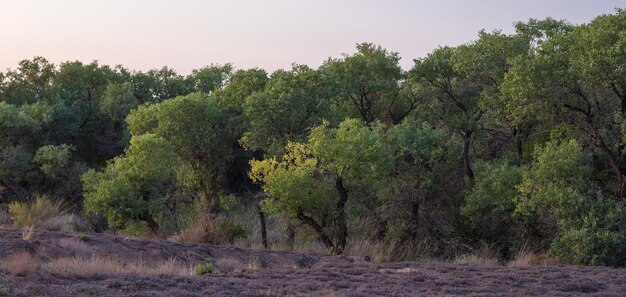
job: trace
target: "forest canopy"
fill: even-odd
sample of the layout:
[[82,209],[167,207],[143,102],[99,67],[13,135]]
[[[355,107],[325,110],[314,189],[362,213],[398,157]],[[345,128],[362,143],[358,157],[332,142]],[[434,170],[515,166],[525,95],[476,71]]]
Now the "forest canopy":
[[372,43],[357,43],[355,52],[326,60],[317,69],[301,64],[269,73],[262,69],[236,69],[230,64],[212,64],[183,75],[168,67],[141,72],[92,62],[68,61],[55,65],[42,56],[20,61],[18,68],[0,72],[0,209],[42,197],[51,198],[85,219],[93,230],[170,236],[215,222],[230,235],[226,242],[250,233],[232,219],[236,208],[257,208],[264,228],[266,217],[285,222],[287,232],[304,234],[334,254],[342,254],[357,236],[392,248],[398,260],[409,259],[408,250],[427,241],[435,257],[448,258],[458,249],[490,246],[502,260],[530,247],[569,264],[626,266],[626,10],[618,10],[581,26],[550,18],[516,23],[514,33],[480,31],[476,39],[458,46],[441,46],[415,61],[412,69],[401,69],[399,54]]

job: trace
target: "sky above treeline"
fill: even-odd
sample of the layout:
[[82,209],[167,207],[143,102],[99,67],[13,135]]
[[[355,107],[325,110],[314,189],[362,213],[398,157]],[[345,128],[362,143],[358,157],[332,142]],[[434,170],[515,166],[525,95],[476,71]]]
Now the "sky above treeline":
[[400,53],[402,67],[409,70],[415,58],[423,57],[439,45],[456,45],[474,40],[479,30],[501,29],[506,33],[512,33],[514,22],[547,17],[567,20],[575,24],[587,23],[600,14],[612,13],[617,8],[626,8],[626,0],[434,0],[427,1],[389,0],[173,0],[119,0],[97,1],[73,0],[0,0],[0,71],[16,67],[20,60],[42,55],[55,64],[72,59],[87,62],[94,60],[111,65],[121,64],[132,70],[146,70],[166,65],[183,74],[212,63],[231,63],[237,68],[259,67],[271,71],[282,68],[289,68],[292,63],[305,64],[316,67],[329,57],[338,57],[343,53],[354,53],[356,43],[371,42]]

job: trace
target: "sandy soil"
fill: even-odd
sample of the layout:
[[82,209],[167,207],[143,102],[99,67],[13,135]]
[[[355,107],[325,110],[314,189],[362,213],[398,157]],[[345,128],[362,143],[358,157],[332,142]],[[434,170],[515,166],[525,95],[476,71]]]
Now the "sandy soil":
[[131,239],[120,236],[88,234],[88,242],[79,241],[79,235],[60,232],[36,231],[33,239],[26,241],[22,240],[21,230],[0,230],[0,263],[10,255],[25,251],[35,255],[40,263],[64,257],[101,257],[117,259],[121,261],[150,263],[172,259],[188,264],[204,262],[216,263],[216,268],[213,273],[200,276],[135,275],[121,274],[92,278],[71,277],[51,274],[42,269],[24,276],[15,276],[6,269],[0,267],[0,296],[576,296],[580,295],[597,296],[624,296],[626,291],[626,269],[598,267],[553,266],[547,267],[524,267],[484,266],[443,263],[399,263],[379,264],[369,263],[366,258],[318,255],[309,255],[278,251],[247,250],[233,247],[151,240]]

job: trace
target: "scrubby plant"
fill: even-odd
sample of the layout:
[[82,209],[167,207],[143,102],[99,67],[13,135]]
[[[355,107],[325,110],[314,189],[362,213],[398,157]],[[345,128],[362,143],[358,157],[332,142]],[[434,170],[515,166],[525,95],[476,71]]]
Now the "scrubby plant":
[[202,275],[213,272],[213,265],[210,263],[199,263],[201,264],[197,264],[194,269],[194,274],[199,276]]
[[47,219],[59,214],[59,208],[46,197],[38,197],[32,203],[22,202],[18,202],[16,201],[9,204],[9,211],[12,216],[12,219],[14,226],[19,228],[29,226],[38,226]]

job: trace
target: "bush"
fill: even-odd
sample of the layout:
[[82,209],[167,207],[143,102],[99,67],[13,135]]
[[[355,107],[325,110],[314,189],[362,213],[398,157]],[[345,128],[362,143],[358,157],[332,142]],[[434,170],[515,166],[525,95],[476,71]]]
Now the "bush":
[[626,241],[626,228],[622,225],[626,217],[621,203],[616,203],[612,198],[604,196],[593,183],[585,163],[588,157],[584,153],[581,146],[574,140],[558,142],[549,142],[543,147],[537,147],[531,168],[524,173],[523,181],[518,188],[521,194],[516,201],[518,213],[540,217],[542,230],[552,230],[547,237],[550,241],[550,253],[562,261],[572,264],[621,266],[626,264],[626,252],[624,248]]
[[39,226],[46,220],[59,214],[59,209],[48,198],[40,197],[31,203],[19,202],[12,202],[9,206],[9,212],[11,213],[14,226],[18,228],[29,226]]
[[4,262],[2,266],[9,271],[12,275],[19,276],[25,276],[37,270],[38,264],[37,260],[29,253],[25,252],[21,253],[12,255],[7,258]]
[[561,233],[559,237],[554,240],[550,248],[550,252],[561,260],[573,264],[597,265],[626,266],[626,230],[622,223],[626,219],[625,214],[621,207],[608,198],[600,197],[596,199],[588,202],[586,208],[589,212],[577,221],[581,222],[572,226],[566,226]]
[[472,234],[467,234],[471,237],[486,240],[490,242],[500,241],[504,238],[511,237],[511,227],[514,222],[513,217],[515,209],[515,197],[519,195],[516,186],[520,184],[522,180],[522,169],[518,166],[509,165],[505,162],[477,164],[477,170],[475,186],[470,190],[465,199],[465,204],[460,210],[461,215],[470,223],[469,229]]
[[137,237],[142,237],[149,238],[152,233],[146,222],[142,221],[137,221],[139,222],[133,222],[127,223],[125,228],[119,233],[121,233],[128,236]]
[[213,269],[213,265],[210,263],[201,263],[197,265],[196,265],[194,269],[194,274],[197,275],[203,275],[208,273],[212,273]]

